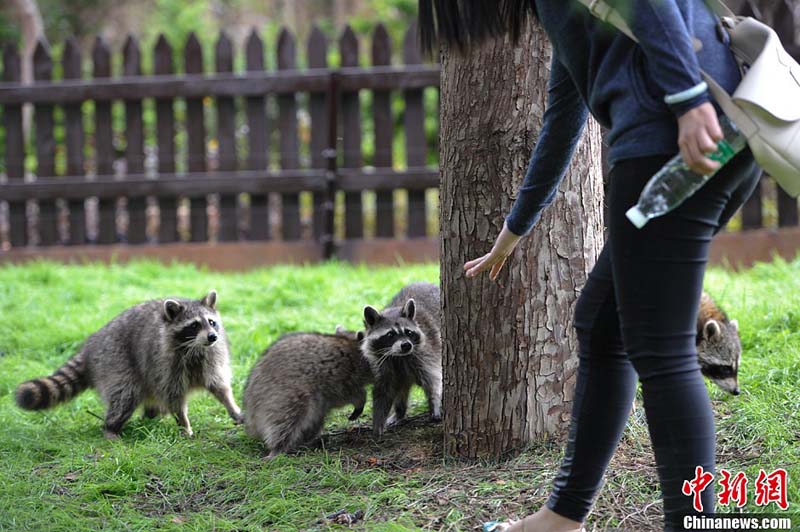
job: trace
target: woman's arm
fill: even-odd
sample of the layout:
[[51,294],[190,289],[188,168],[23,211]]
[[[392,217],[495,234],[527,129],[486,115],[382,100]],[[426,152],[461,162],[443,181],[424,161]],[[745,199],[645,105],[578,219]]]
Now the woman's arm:
[[[709,100],[707,89],[692,96],[679,96],[683,94],[691,94],[691,89],[701,86],[703,80],[700,74],[700,68],[693,42],[692,32],[687,27],[682,13],[674,0],[606,0],[609,5],[616,9],[629,26],[637,40],[649,64],[649,73],[668,101],[676,99],[675,103],[667,103],[676,117]],[[699,5],[704,0],[697,0]]]
[[584,128],[588,115],[588,110],[566,69],[554,54],[548,86],[548,99],[538,140],[532,154],[528,169],[509,216],[491,251],[482,257],[467,262],[464,267],[467,276],[472,277],[490,268],[490,278],[495,278],[522,235],[527,234],[540,217],[542,212],[554,199]]
[[588,116],[588,110],[566,69],[554,54],[548,86],[548,99],[538,140],[533,151],[527,171],[510,214],[506,220],[508,228],[517,235],[522,236],[527,234],[540,217],[542,212],[554,199],[559,185],[565,174],[583,130]]
[[715,151],[719,140],[723,137],[714,108],[710,103],[709,96],[701,77],[699,64],[693,44],[693,38],[681,12],[674,0],[606,0],[610,6],[615,8],[626,22],[637,39],[649,65],[648,72],[654,82],[663,92],[665,101],[678,120],[679,130],[678,144],[683,159],[692,170],[701,174],[707,174],[719,169],[719,164],[704,155]]

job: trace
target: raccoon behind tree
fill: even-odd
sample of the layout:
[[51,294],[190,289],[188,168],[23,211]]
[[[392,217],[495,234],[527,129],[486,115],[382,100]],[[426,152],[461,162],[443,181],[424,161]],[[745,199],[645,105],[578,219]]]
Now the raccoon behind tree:
[[30,410],[46,409],[71,399],[87,388],[94,386],[107,407],[103,429],[106,438],[115,438],[140,403],[145,403],[145,417],[155,417],[165,412],[172,413],[189,436],[193,434],[188,417],[187,396],[190,389],[202,387],[210,391],[226,408],[231,418],[238,423],[242,420],[240,411],[233,398],[230,384],[231,372],[227,339],[216,307],[217,293],[212,291],[200,300],[179,299],[173,298],[144,302],[125,311],[89,337],[79,351],[51,376],[24,382],[16,389],[16,403],[22,408]]
[[[410,389],[415,384],[420,385],[426,393],[431,417],[435,422],[441,419],[442,383],[442,359],[440,297],[439,286],[428,283],[413,283],[404,287],[395,295],[386,308],[379,312],[369,305],[364,308],[365,338],[362,344],[363,353],[372,365],[375,378],[373,389],[373,434],[380,439],[387,424],[405,417]],[[388,418],[393,407],[393,419]]]
[[369,363],[362,355],[359,345],[364,334],[345,331],[338,327],[335,334],[300,332],[283,335],[268,347],[249,375],[244,394],[244,420],[248,433],[263,442],[270,452],[267,458],[272,458],[283,452],[289,452],[318,438],[322,430],[326,416],[332,408],[353,404],[354,410],[348,419],[355,420],[362,414],[366,401],[366,385],[374,380]]
[[738,383],[738,370],[742,353],[737,320],[730,320],[707,293],[703,292],[698,313],[696,341],[699,361],[702,374],[709,378],[722,389],[734,395],[740,394]]

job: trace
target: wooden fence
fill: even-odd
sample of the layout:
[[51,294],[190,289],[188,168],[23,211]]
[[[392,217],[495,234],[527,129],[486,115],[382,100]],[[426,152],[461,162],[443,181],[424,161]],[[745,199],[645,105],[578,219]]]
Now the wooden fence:
[[[359,40],[348,26],[338,40],[338,66],[328,67],[330,45],[317,27],[306,42],[305,69],[298,69],[297,45],[292,34],[282,30],[274,46],[275,70],[265,68],[265,45],[254,31],[243,46],[243,71],[234,72],[236,53],[232,41],[222,33],[213,48],[214,73],[204,71],[203,46],[192,34],[178,56],[162,35],[152,51],[152,73],[142,74],[142,49],[132,37],[123,46],[119,75],[112,75],[112,53],[100,38],[91,51],[92,76],[85,78],[80,48],[74,40],[67,42],[56,66],[44,42],[34,52],[34,85],[20,85],[20,57],[14,46],[4,47],[0,103],[5,139],[0,148],[6,181],[0,190],[0,263],[47,257],[61,260],[145,257],[188,260],[222,269],[241,269],[266,263],[314,261],[332,257],[373,262],[437,258],[435,195],[425,192],[438,186],[436,160],[438,125],[425,122],[437,114],[438,99],[424,96],[424,90],[438,90],[439,66],[422,64],[413,27],[409,29],[402,44],[403,65],[392,65],[392,47],[385,27],[378,25],[372,35],[369,66],[360,66]],[[735,221],[741,231],[720,235],[711,251],[713,260],[748,264],[776,253],[792,258],[800,247],[798,204],[766,178]],[[787,43],[793,43],[794,24],[786,13],[776,13],[777,29]],[[23,141],[24,107],[33,107],[32,142]],[[57,65],[63,79],[51,81]],[[790,52],[800,57],[798,46],[789,44]]]
[[[0,186],[0,199],[8,203],[7,241],[0,260],[15,260],[33,256],[106,258],[111,254],[193,258],[224,253],[263,262],[339,257],[372,259],[399,251],[433,258],[437,247],[427,228],[432,206],[426,203],[426,189],[438,187],[438,168],[425,165],[438,147],[426,138],[424,89],[439,85],[439,66],[423,64],[416,44],[416,29],[410,27],[403,41],[403,65],[391,65],[392,50],[387,30],[379,24],[372,35],[370,67],[359,67],[359,41],[348,26],[338,41],[340,66],[328,67],[329,43],[318,27],[311,32],[307,45],[307,69],[298,70],[294,35],[283,29],[275,46],[277,70],[265,70],[265,47],[255,30],[243,46],[245,71],[234,73],[235,49],[223,32],[214,46],[215,73],[203,73],[203,47],[193,34],[183,48],[181,73],[177,75],[172,46],[162,35],[153,47],[153,74],[142,75],[142,53],[136,39],[128,38],[122,51],[122,75],[112,76],[112,53],[100,38],[92,47],[92,78],[82,77],[83,59],[76,41],[67,41],[60,61],[64,79],[52,82],[54,64],[46,44],[40,42],[34,53],[34,85],[20,85],[20,57],[14,46],[5,46],[0,87],[6,183]],[[26,147],[23,132],[23,106],[33,106],[33,143]],[[248,245],[209,248],[207,241]],[[365,212],[364,193],[373,190],[369,212]],[[370,146],[370,166],[365,165],[364,146]],[[369,225],[373,238],[365,239],[365,225]],[[404,152],[406,161],[395,161],[395,154]],[[148,105],[154,120],[146,124]],[[372,132],[366,140],[363,125]]]

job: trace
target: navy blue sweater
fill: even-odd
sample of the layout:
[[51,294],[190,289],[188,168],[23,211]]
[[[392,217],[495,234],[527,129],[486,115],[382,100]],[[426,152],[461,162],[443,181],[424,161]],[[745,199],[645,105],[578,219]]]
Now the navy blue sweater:
[[[681,92],[701,82],[700,67],[707,71],[727,90],[732,91],[740,80],[737,64],[727,44],[727,37],[717,29],[717,18],[702,0],[608,0],[624,17],[639,41],[638,45],[611,26],[597,19],[578,0],[535,0],[538,17],[553,46],[553,57],[548,88],[548,99],[541,130],[525,177],[507,222],[509,229],[517,235],[525,235],[538,220],[543,209],[551,203],[569,164],[590,112],[600,124],[609,129],[609,160],[611,164],[623,159],[677,153],[677,116],[710,99],[706,92],[691,100],[670,106],[664,103],[663,96]],[[704,45],[698,53],[694,51],[692,36]]]

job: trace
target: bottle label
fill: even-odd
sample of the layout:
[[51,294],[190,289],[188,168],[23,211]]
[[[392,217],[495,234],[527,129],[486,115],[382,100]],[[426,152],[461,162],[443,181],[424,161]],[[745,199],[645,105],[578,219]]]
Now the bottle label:
[[718,143],[716,151],[708,156],[709,158],[718,162],[723,165],[731,159],[735,155],[735,151],[726,140],[723,139]]

